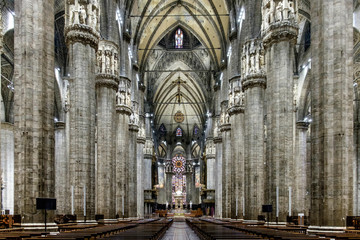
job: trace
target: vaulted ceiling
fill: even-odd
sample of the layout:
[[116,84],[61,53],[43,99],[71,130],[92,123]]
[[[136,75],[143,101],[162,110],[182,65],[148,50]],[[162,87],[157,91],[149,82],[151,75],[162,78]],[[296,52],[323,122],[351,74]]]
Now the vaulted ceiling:
[[229,12],[226,0],[139,0],[132,1],[131,12],[130,16],[132,21],[132,33],[138,48],[138,58],[140,64],[144,63],[152,48],[157,45],[160,40],[170,31],[178,26],[182,26],[196,36],[203,46],[209,50],[209,52],[217,65],[220,65],[225,52],[225,46],[228,34],[229,22]]
[[[192,135],[194,126],[204,127],[210,100],[212,73],[219,71],[226,54],[226,45],[228,40],[229,24],[229,7],[226,0],[139,0],[131,2],[130,12],[131,26],[131,31],[137,51],[138,61],[141,70],[147,73],[150,69],[153,73],[143,75],[149,79],[146,80],[152,91],[148,99],[153,106],[153,111],[155,115],[155,126],[156,130],[161,124],[165,125],[168,132],[173,133],[178,126],[182,128],[187,136]],[[202,43],[198,46],[184,50],[164,48],[158,44],[164,37],[178,28],[178,26]],[[184,114],[184,121],[180,123],[175,121],[174,116],[178,111]],[[182,97],[179,103],[179,96]]]

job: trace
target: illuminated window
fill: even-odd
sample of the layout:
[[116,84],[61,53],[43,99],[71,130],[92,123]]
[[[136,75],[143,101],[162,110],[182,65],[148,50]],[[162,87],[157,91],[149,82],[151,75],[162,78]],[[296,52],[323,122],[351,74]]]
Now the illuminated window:
[[176,136],[179,137],[183,136],[182,135],[182,130],[179,126],[179,128],[177,128],[176,132]]
[[165,124],[161,124],[160,128],[159,126],[159,131],[160,135],[165,135],[166,133],[166,129],[164,125]]
[[181,29],[180,28],[176,31],[175,38],[175,48],[182,49],[183,47],[183,33]]

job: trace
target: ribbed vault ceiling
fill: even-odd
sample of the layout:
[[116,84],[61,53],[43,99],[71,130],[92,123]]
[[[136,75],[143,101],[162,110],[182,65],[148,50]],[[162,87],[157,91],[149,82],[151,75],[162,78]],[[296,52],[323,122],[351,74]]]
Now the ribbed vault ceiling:
[[138,53],[139,63],[144,63],[152,48],[157,45],[163,36],[171,30],[180,25],[187,29],[198,38],[204,47],[208,48],[209,52],[219,67],[222,58],[224,54],[229,25],[228,7],[225,0],[139,0],[133,2],[131,14],[132,20],[136,27],[133,31],[135,42],[139,49]]
[[[195,125],[203,127],[205,123],[205,116],[208,109],[208,105],[211,76],[211,71],[218,71],[226,52],[226,43],[228,38],[229,20],[229,12],[226,0],[138,0],[132,2],[130,17],[134,42],[138,50],[138,63],[143,71],[149,70],[160,71],[147,81],[152,85],[153,91],[150,98],[155,116],[155,127],[157,128],[163,123],[169,133],[173,133],[179,125],[183,130],[185,135],[191,136]],[[181,53],[177,50],[162,49],[158,44],[169,32],[173,32],[178,26],[187,31],[198,39],[202,45],[195,49],[185,50]],[[174,116],[178,111],[185,115],[184,121],[180,123],[175,121]],[[185,54],[185,57],[176,57],[172,61],[168,61],[169,51],[174,51],[173,55]],[[160,58],[154,59],[154,51],[159,51]],[[166,64],[155,64],[163,61]],[[192,70],[201,70],[204,72],[197,72]],[[182,82],[179,87],[178,79]],[[181,95],[181,101],[177,100]]]

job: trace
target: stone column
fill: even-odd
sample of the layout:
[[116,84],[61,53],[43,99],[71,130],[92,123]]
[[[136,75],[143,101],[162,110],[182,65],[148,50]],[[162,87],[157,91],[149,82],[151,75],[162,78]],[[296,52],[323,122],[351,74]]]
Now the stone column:
[[145,171],[144,166],[144,146],[146,141],[144,124],[142,124],[139,130],[139,133],[137,139],[137,159],[136,157],[137,165],[137,213],[137,217],[139,218],[143,218],[144,216],[144,175]]
[[309,209],[306,204],[307,193],[309,184],[310,169],[308,168],[307,161],[307,151],[308,153],[307,145],[307,134],[309,123],[304,121],[298,121],[296,124],[297,129],[296,130],[296,145],[295,156],[296,156],[294,164],[294,177],[295,175],[294,183],[293,196],[292,207],[292,211],[295,217],[299,213],[307,213]]
[[152,167],[153,149],[153,141],[150,139],[146,139],[146,141],[145,146],[143,150],[144,156],[144,162],[143,160],[144,168],[144,175],[143,179],[144,185],[144,190],[152,190],[152,185],[153,187],[154,183],[152,183]]
[[16,177],[14,174],[14,125],[9,123],[2,123],[1,130],[1,168],[3,171],[3,184],[2,182],[4,188],[2,194],[3,199],[2,200],[3,208],[6,210],[10,210],[10,214],[14,214],[14,180]]
[[65,128],[66,124],[63,122],[56,122],[55,125],[55,180],[56,178],[55,185],[55,197],[57,200],[57,208],[56,210],[57,214],[61,214],[70,213],[71,209],[70,208],[71,196],[69,196],[70,191],[69,190],[70,188],[68,180],[69,174],[69,164],[67,155],[66,136],[66,132]]
[[[14,79],[16,93],[14,97],[15,155],[15,214],[22,215],[22,223],[38,223],[43,222],[43,212],[36,210],[36,197],[55,197],[54,152],[54,78],[54,1],[36,0],[15,1],[15,40],[16,44],[14,55]],[[47,219],[51,221],[51,216]]]
[[116,137],[114,129],[116,128],[115,122],[116,118],[115,102],[120,103],[122,101],[120,92],[117,92],[119,83],[118,45],[112,42],[103,40],[99,42],[97,54],[97,74],[96,78],[97,122],[97,159],[96,204],[96,214],[104,215],[104,219],[114,219],[116,214],[115,203],[116,205],[115,184],[115,168],[116,164],[115,157],[115,137]]
[[137,218],[137,173],[138,175],[137,166],[137,139],[139,130],[139,126],[138,103],[133,101],[133,112],[130,117],[129,124],[129,138],[127,143],[128,145],[128,152],[129,154],[127,160],[127,177],[126,182],[128,186],[127,192],[128,198],[128,210],[130,218]]
[[77,216],[77,220],[86,219],[94,219],[95,213],[95,116],[96,112],[95,91],[95,73],[96,51],[99,39],[99,15],[100,11],[97,0],[86,2],[76,0],[66,4],[65,35],[68,48],[70,83],[70,108],[69,113],[70,135],[69,139],[70,185],[74,190],[74,212]]
[[244,109],[243,100],[240,101],[240,97],[243,95],[239,87],[234,87],[229,98],[230,103],[228,111],[230,117],[231,129],[231,147],[232,151],[231,164],[230,166],[232,175],[231,187],[232,191],[232,199],[231,218],[234,219],[243,217],[243,211],[244,189],[244,156],[245,146],[244,129],[245,125],[244,118]]
[[128,217],[128,209],[127,200],[128,196],[127,191],[128,185],[126,184],[128,168],[127,164],[127,160],[129,156],[128,150],[129,140],[129,125],[128,127],[129,117],[132,112],[131,107],[130,92],[131,80],[125,77],[120,77],[119,90],[117,99],[116,110],[117,114],[116,139],[116,155],[115,159],[116,163],[116,172],[115,176],[116,186],[115,188],[116,192],[116,212],[118,217]]
[[215,189],[215,177],[216,171],[215,150],[215,145],[213,139],[207,139],[206,142],[206,159],[207,165],[206,163],[207,168],[206,170],[207,170],[206,176],[207,176],[206,188],[209,189]]
[[[1,174],[5,171],[1,165],[0,166],[0,206],[4,206],[3,201],[4,197],[3,196],[3,191],[5,174]],[[3,31],[2,24],[0,24],[0,56],[2,56],[3,50]],[[1,122],[3,118],[5,118],[6,117],[1,115],[3,111],[2,109],[4,104],[0,101],[0,153],[1,151],[1,124],[2,126]],[[0,9],[0,23],[2,23],[2,6]],[[0,57],[0,79],[2,78],[1,71],[1,61],[2,57]],[[2,84],[0,84],[0,93],[2,93]],[[1,162],[1,157],[0,159],[0,164]],[[2,97],[0,98],[1,100],[2,98]]]
[[245,205],[247,210],[245,216],[246,219],[253,220],[257,220],[258,215],[263,215],[262,210],[262,205],[266,204],[265,199],[265,174],[264,137],[264,108],[266,81],[264,57],[264,51],[260,40],[255,39],[247,42],[243,45],[242,62],[242,72],[243,76],[242,87],[244,92],[238,98],[243,105],[243,94],[245,94],[245,137],[246,141],[245,146]]
[[318,0],[312,2],[311,10],[312,22],[312,71],[311,114],[313,120],[311,124],[312,172],[312,196],[310,224],[325,226],[346,226],[346,216],[353,216],[354,187],[353,181],[356,176],[353,171],[355,167],[354,160],[353,137],[353,101],[354,97],[353,80],[353,28],[352,23],[353,1]]
[[233,191],[231,188],[231,172],[232,168],[231,163],[231,129],[230,118],[227,109],[228,101],[224,101],[222,104],[222,112],[220,118],[220,129],[222,136],[222,194],[222,214],[223,212],[222,218],[231,218],[231,207],[234,203],[232,202],[231,195]]
[[222,209],[223,209],[222,205],[223,201],[223,191],[222,174],[222,170],[223,166],[222,161],[222,138],[220,134],[220,131],[218,131],[218,126],[219,124],[217,120],[214,121],[216,121],[214,131],[214,135],[215,153],[216,151],[215,157],[216,161],[215,166],[216,166],[215,179],[215,217],[218,218],[222,218],[223,216],[222,212],[223,213]]
[[291,171],[294,158],[294,114],[293,93],[294,81],[293,77],[294,73],[294,50],[298,33],[298,27],[296,22],[294,1],[282,0],[280,1],[271,0],[263,2],[263,23],[262,30],[263,42],[266,53],[267,77],[266,102],[267,106],[267,156],[269,164],[268,168],[269,174],[268,203],[274,206],[274,210],[273,217],[278,216],[278,221],[284,222],[288,213],[289,193],[289,189],[292,185],[293,175]]

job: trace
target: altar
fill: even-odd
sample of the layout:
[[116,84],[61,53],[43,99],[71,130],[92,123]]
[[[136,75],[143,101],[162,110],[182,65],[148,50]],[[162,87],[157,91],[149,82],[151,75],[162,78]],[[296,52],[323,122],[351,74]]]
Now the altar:
[[175,214],[178,215],[182,215],[184,214],[183,203],[184,197],[182,192],[181,191],[177,191],[174,196],[175,202]]

